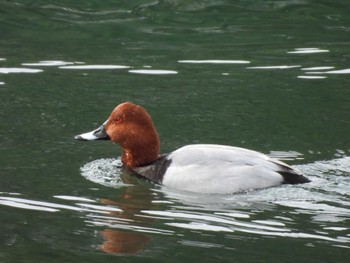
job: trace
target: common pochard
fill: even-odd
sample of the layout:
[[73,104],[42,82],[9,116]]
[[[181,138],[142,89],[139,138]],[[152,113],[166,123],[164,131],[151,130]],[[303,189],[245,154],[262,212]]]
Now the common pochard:
[[194,192],[207,193],[227,194],[254,189],[258,189],[277,186],[284,184],[295,184],[311,182],[301,172],[282,162],[255,151],[237,147],[211,144],[195,144],[184,146],[168,154],[160,154],[160,140],[152,120],[147,111],[142,107],[129,102],[124,102],[117,106],[112,112],[107,120],[100,127],[93,131],[75,136],[76,140],[110,140],[120,145],[122,149],[121,161],[128,171],[148,179],[153,182],[170,187]]

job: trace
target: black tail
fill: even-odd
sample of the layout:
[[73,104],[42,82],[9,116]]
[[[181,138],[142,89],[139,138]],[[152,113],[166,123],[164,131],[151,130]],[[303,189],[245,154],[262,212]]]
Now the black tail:
[[279,174],[281,174],[283,176],[284,180],[284,184],[299,184],[312,182],[310,180],[300,173],[292,169],[287,170],[289,171],[280,171]]

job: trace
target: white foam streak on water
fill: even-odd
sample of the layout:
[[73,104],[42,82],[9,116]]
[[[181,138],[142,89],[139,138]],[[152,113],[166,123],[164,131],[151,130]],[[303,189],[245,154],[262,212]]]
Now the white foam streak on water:
[[298,68],[302,66],[300,65],[276,65],[272,66],[261,66],[247,67],[247,69],[285,69]]
[[348,209],[333,206],[325,204],[317,204],[304,201],[277,201],[274,203],[295,208],[299,208],[305,210],[307,211],[305,212],[309,212],[314,213],[311,211],[315,211],[318,213],[327,212],[325,213],[333,214],[338,215],[336,216],[345,215],[350,216],[350,210]]
[[164,70],[150,69],[148,70],[130,70],[127,72],[132,73],[138,74],[153,75],[165,75],[178,74],[178,72],[173,70]]
[[126,223],[134,222],[134,220],[122,217],[113,217],[109,215],[92,214],[88,214],[87,217],[87,218],[92,219],[96,222],[101,221],[101,222],[104,221],[107,225],[107,221],[108,222],[112,224],[117,222],[120,223],[122,222],[123,224]]
[[221,215],[235,218],[250,218],[250,215],[245,213],[233,212],[218,212],[214,213],[217,215]]
[[296,78],[305,79],[324,79],[328,77],[324,76],[307,76],[301,75]]
[[322,50],[318,49],[320,50],[304,50],[290,51],[286,53],[293,54],[306,54],[321,53],[329,52],[329,50]]
[[350,68],[346,69],[337,70],[327,71],[307,71],[306,74],[350,74]]
[[24,68],[0,68],[0,73],[4,74],[17,73],[39,73],[44,71],[40,69]]
[[80,211],[80,209],[76,207],[63,205],[52,203],[40,201],[36,201],[22,198],[6,197],[0,197],[0,202],[7,201],[7,202],[11,202],[13,204],[17,204],[19,208],[20,207],[26,207],[26,209],[38,210],[51,212],[55,212],[60,210],[61,209]]
[[293,51],[289,51],[286,53],[293,54],[305,54],[322,53],[329,52],[329,50],[322,49],[316,48],[297,48]]
[[120,65],[73,65],[69,66],[61,66],[58,68],[62,69],[66,69],[83,70],[92,70],[109,69],[125,69],[130,68],[130,66]]
[[97,210],[104,211],[119,212],[123,211],[121,209],[114,207],[105,206],[99,205],[95,205],[80,203],[76,203],[77,206],[85,207]]
[[303,154],[296,151],[269,151],[271,152],[267,155],[272,158],[276,158],[280,160],[293,160],[297,159],[300,160],[305,158],[301,157]]
[[49,202],[31,200],[22,198],[6,197],[0,196],[0,205],[4,205],[9,206],[26,209],[42,211],[49,212],[57,212],[61,210],[67,210],[83,212],[91,212],[95,213],[108,214],[112,211],[120,211],[120,209],[106,206],[98,206],[94,205],[77,203],[75,206],[69,205],[65,205]]
[[182,228],[186,229],[197,230],[211,231],[220,232],[233,232],[235,231],[227,227],[210,225],[209,224],[201,223],[189,222],[191,223],[166,223],[166,225]]
[[0,194],[12,195],[16,195],[17,196],[21,195],[21,193],[13,192],[0,192]]
[[350,238],[339,237],[337,238],[333,238],[321,235],[312,234],[304,233],[296,233],[276,232],[258,231],[247,229],[240,229],[240,231],[247,233],[258,234],[264,236],[274,236],[285,237],[298,238],[315,239],[329,241],[335,242],[348,243],[350,242]]
[[46,60],[44,61],[40,61],[36,63],[23,63],[20,65],[27,66],[60,66],[76,64],[73,62],[69,62],[57,60]]
[[1,196],[0,198],[0,205],[10,206],[13,207],[23,209],[33,210],[49,212],[57,212],[61,210],[57,209],[42,206],[32,205],[20,202],[18,202],[10,200],[2,200]]
[[328,71],[325,73],[329,74],[350,74],[350,68],[346,69],[338,70]]
[[251,61],[243,60],[179,60],[178,63],[182,63],[197,64],[249,64],[250,62]]
[[325,230],[330,230],[341,231],[345,231],[349,229],[350,228],[344,227],[324,227]]
[[336,67],[330,66],[322,66],[318,67],[314,67],[302,68],[301,70],[307,71],[309,70],[313,71],[311,70],[326,70],[333,69]]
[[[183,223],[171,222],[166,222],[165,225],[186,229],[219,232],[225,232],[229,233],[234,232],[241,232],[261,235],[264,236],[273,236],[297,238],[315,239],[335,242],[348,243],[350,242],[350,238],[339,236],[341,237],[334,238],[323,235],[298,232],[285,228],[285,224],[279,222],[256,220],[248,223],[246,222],[240,222],[233,220],[229,220],[229,221],[215,217],[199,215],[176,213],[170,211],[166,212],[162,211],[143,211],[143,213],[165,216],[165,219],[173,221],[176,218],[188,219],[190,222]],[[270,227],[265,225],[274,225],[275,227]],[[225,226],[221,225],[225,222]],[[280,226],[280,228],[276,227]]]
[[[249,228],[260,229],[270,231],[282,231],[280,230],[282,229],[273,227],[261,225],[262,224],[256,224],[248,222],[237,221],[237,220],[223,218],[219,216],[204,214],[194,214],[186,212],[184,213],[180,212],[166,211],[159,211],[145,210],[147,211],[142,211],[142,213],[154,215],[159,216],[163,216],[169,219],[170,218],[178,218],[194,220],[198,220],[206,222],[225,224],[232,226],[246,227]],[[289,231],[291,230],[285,229],[283,230],[285,231]]]
[[280,222],[267,220],[254,220],[252,221],[253,223],[262,224],[274,226],[280,226],[284,227],[285,225],[285,224]]
[[87,219],[85,221],[86,223],[97,226],[102,226],[112,228],[126,230],[130,230],[145,233],[165,234],[167,235],[172,234],[175,232],[171,230],[152,228],[154,227],[139,226],[135,224],[134,225],[134,220],[126,219],[121,217],[105,216],[101,216],[93,214],[88,214],[86,215]]
[[74,201],[92,202],[96,202],[96,201],[91,199],[80,197],[75,196],[59,195],[54,195],[53,197],[60,199]]
[[221,244],[213,243],[203,242],[188,240],[182,240],[178,242],[182,244],[183,245],[190,246],[204,248],[214,248],[223,247],[223,245]]

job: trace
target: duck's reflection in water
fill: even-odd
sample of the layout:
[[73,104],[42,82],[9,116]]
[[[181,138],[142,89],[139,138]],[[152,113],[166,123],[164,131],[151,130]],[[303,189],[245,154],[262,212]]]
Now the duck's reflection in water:
[[101,233],[104,240],[103,244],[99,246],[99,249],[106,253],[115,254],[126,254],[128,255],[137,254],[143,251],[148,243],[152,240],[149,236],[140,233],[134,232],[127,232],[116,230],[108,229],[104,229]]
[[[153,220],[152,218],[139,216],[142,210],[154,209],[157,204],[152,203],[153,196],[148,184],[144,182],[140,184],[140,182],[136,183],[136,184],[117,190],[119,193],[115,200],[107,199],[100,200],[102,205],[112,207],[118,207],[121,211],[112,211],[108,214],[98,218],[98,221],[96,225],[105,225],[110,226],[100,232],[104,242],[97,247],[104,252],[114,254],[132,255],[143,252],[148,244],[150,243],[152,238],[147,234],[135,231],[137,229],[143,232],[148,229]],[[125,176],[124,179],[129,184],[141,179],[130,178],[130,176]]]

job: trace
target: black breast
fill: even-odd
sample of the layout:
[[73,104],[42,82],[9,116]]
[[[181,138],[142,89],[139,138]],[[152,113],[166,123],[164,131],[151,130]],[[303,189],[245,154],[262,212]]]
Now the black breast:
[[172,161],[165,158],[169,155],[167,154],[163,154],[155,161],[151,163],[138,167],[133,168],[127,167],[126,168],[127,171],[132,173],[132,174],[140,176],[149,180],[155,183],[161,184],[163,180],[164,175],[167,169],[171,162]]

